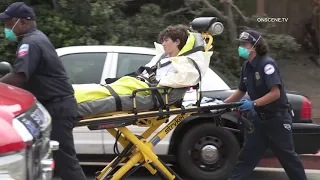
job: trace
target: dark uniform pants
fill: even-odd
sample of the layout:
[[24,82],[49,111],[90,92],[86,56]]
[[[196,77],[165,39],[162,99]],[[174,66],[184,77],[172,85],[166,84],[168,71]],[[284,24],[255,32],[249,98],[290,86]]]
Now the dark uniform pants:
[[45,104],[44,105],[52,117],[52,126],[51,139],[59,142],[59,151],[53,151],[53,157],[55,161],[55,165],[56,165],[55,169],[58,175],[64,180],[86,180],[86,177],[80,165],[76,155],[74,144],[73,133],[72,134],[73,129],[78,121],[75,116],[75,111],[77,106],[76,101],[73,97],[68,99],[53,103]]
[[255,129],[251,134],[246,133],[245,138],[244,145],[240,153],[237,164],[232,173],[229,180],[248,180],[252,172],[257,165],[267,149],[270,148],[274,154],[279,160],[282,166],[286,172],[290,180],[307,180],[305,173],[304,168],[297,154],[294,150],[292,134],[292,119],[289,113],[283,113],[283,115],[279,116],[269,119],[262,120],[259,118],[255,118],[254,122]]

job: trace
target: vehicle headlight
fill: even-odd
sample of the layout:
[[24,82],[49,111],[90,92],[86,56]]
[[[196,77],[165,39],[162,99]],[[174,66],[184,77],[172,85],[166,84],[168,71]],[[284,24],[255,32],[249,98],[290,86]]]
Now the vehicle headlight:
[[24,113],[14,119],[18,119],[17,120],[13,125],[14,127],[24,140],[24,142],[30,141],[30,137],[27,132],[31,134],[33,138],[31,139],[37,139],[41,137],[39,136],[46,137],[50,137],[51,127],[51,116],[41,103],[37,102],[36,102],[34,106]]
[[0,179],[3,180],[26,180],[27,176],[26,165],[25,150],[21,151],[11,154],[0,156]]
[[30,116],[39,124],[41,132],[47,129],[52,127],[48,125],[51,125],[51,117],[47,110],[46,109],[41,103],[37,101],[36,104],[37,108]]
[[[33,140],[33,138],[32,134],[28,131],[27,127],[23,124],[17,119],[13,119],[12,124],[17,133],[18,133],[24,142],[28,142]],[[38,131],[33,133],[33,134],[35,133],[39,133],[39,131],[35,129],[33,130],[36,131],[34,130]]]

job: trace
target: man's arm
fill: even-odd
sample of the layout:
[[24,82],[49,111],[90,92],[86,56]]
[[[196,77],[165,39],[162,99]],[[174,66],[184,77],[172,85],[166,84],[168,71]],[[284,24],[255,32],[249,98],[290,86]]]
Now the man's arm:
[[25,82],[27,82],[32,75],[34,73],[40,62],[40,56],[41,52],[39,48],[36,44],[32,43],[25,43],[27,44],[22,44],[19,48],[17,54],[17,58],[13,67],[13,72],[8,74],[0,79],[0,83],[1,82],[15,86],[20,87],[22,87]]
[[22,73],[10,73],[4,76],[5,77],[0,78],[0,82],[4,83],[18,87],[23,87],[23,85],[26,81],[25,75]]
[[240,99],[242,99],[246,93],[247,92],[242,92],[241,90],[237,89],[235,93],[234,93],[225,100],[223,101],[226,103],[227,103],[233,102],[240,101]]

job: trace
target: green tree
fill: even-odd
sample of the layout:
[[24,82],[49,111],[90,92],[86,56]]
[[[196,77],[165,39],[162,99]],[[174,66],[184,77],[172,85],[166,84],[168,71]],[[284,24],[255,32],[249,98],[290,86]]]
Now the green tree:
[[[241,1],[223,0],[216,1],[204,0],[164,0],[160,1],[154,0],[143,1],[139,0],[38,0],[25,0],[25,2],[33,6],[37,16],[37,22],[38,28],[48,35],[56,48],[67,46],[80,45],[123,45],[152,47],[154,41],[157,41],[159,32],[167,26],[171,24],[189,24],[194,18],[202,16],[213,16],[218,17],[225,27],[225,31],[220,35],[215,37],[213,46],[214,54],[211,60],[211,66],[216,68],[235,84],[237,83],[241,63],[237,54],[237,44],[233,41],[243,29],[250,28],[254,28],[264,33],[267,41],[272,50],[271,55],[277,59],[290,59],[292,52],[297,51],[300,47],[291,36],[273,34],[268,31],[269,27],[256,21],[257,16],[248,17],[240,9],[243,5]],[[16,44],[5,40],[3,33],[0,33],[0,60],[13,62],[15,58]],[[6,7],[14,1],[12,0],[0,1],[0,11],[4,11]],[[3,22],[0,26],[0,32],[3,32]]]

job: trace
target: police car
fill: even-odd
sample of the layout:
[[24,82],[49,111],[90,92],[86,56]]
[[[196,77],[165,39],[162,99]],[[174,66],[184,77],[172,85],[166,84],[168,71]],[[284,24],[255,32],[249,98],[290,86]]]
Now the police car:
[[[154,152],[158,155],[165,161],[172,164],[178,164],[185,173],[195,179],[202,179],[206,177],[214,177],[217,179],[224,179],[232,169],[236,162],[238,154],[243,141],[243,135],[238,131],[236,123],[237,121],[236,114],[230,113],[222,116],[226,121],[230,131],[216,127],[211,119],[202,118],[198,118],[186,120],[182,123],[154,148]],[[151,48],[122,46],[74,46],[56,49],[58,54],[66,69],[69,76],[73,84],[100,83],[104,83],[105,78],[111,78],[120,77],[136,70],[150,61],[155,54],[155,50]],[[293,128],[294,142],[297,153],[302,154],[312,154],[317,153],[320,148],[320,144],[315,142],[319,142],[320,138],[320,125],[314,124],[311,119],[312,111],[311,101],[307,97],[294,93],[287,93],[295,114]],[[77,154],[82,164],[86,165],[97,164],[104,164],[114,156],[114,139],[106,130],[90,131],[86,128],[82,127],[74,129],[75,143]],[[202,79],[201,88],[204,97],[217,97],[222,99],[226,98],[234,92],[219,73],[211,67]],[[137,134],[141,134],[146,129],[135,127],[129,127],[131,131]],[[195,97],[192,91],[186,94],[185,100],[189,100]],[[194,156],[189,156],[189,151],[194,152]]]

